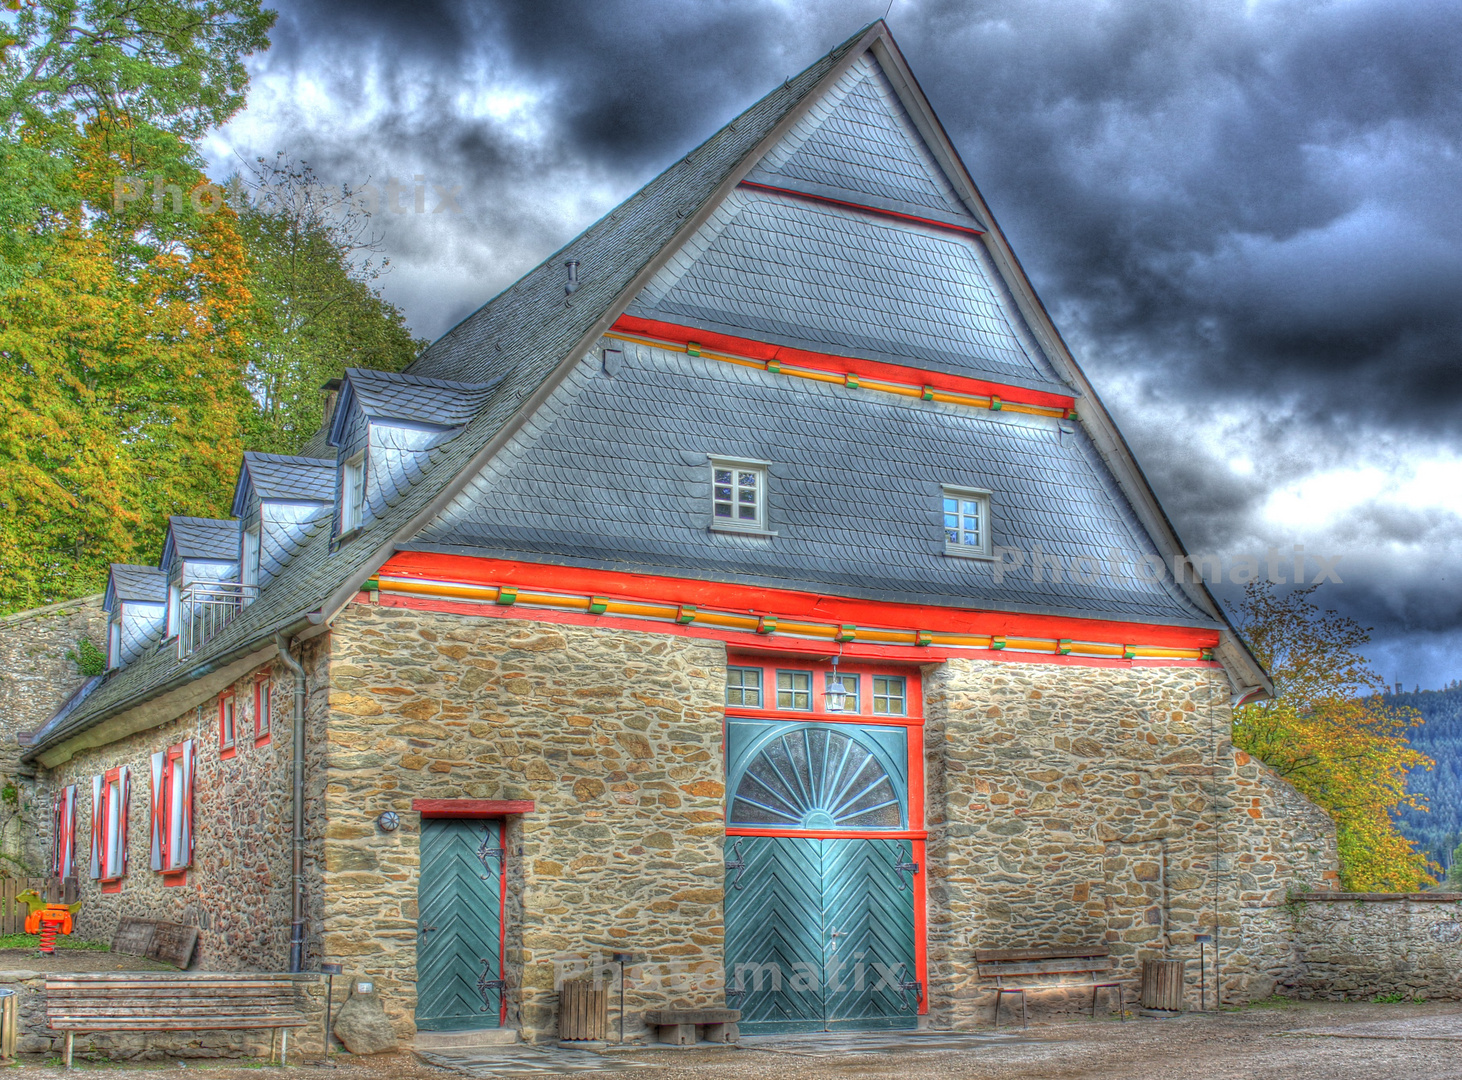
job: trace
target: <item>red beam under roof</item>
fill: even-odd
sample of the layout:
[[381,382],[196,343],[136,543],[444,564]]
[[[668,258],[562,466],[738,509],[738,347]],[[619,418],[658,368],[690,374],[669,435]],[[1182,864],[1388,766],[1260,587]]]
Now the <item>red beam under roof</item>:
[[771,192],[786,196],[851,208],[877,215],[885,216],[938,228],[978,236],[985,231],[974,226],[966,226],[873,206],[848,200],[842,200],[828,196],[751,181],[743,179],[738,186]]
[[777,360],[788,364],[918,386],[925,385],[941,390],[977,396],[999,396],[1003,401],[1071,410],[1077,404],[1074,397],[908,366],[797,349],[671,323],[624,314],[614,324],[615,330],[683,345],[692,342],[709,349],[761,361]]

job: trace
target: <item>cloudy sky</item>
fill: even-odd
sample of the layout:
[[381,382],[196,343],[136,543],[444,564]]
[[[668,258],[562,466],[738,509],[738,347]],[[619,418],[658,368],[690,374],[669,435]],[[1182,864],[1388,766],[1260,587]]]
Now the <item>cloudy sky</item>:
[[[1375,629],[1372,655],[1386,676],[1434,687],[1462,675],[1462,171],[1462,5],[1427,0],[1322,2],[1122,0],[893,0],[889,26],[1062,331],[1122,426],[1191,551],[1262,552],[1272,546],[1344,558],[1320,597]],[[255,156],[286,151],[330,183],[402,182],[408,208],[419,183],[425,212],[379,216],[391,269],[383,285],[420,337],[436,337],[763,94],[885,10],[889,0],[701,0],[697,2],[416,0],[282,0],[272,50],[256,59],[249,108],[208,145],[216,176]],[[456,214],[431,186],[455,193]]]

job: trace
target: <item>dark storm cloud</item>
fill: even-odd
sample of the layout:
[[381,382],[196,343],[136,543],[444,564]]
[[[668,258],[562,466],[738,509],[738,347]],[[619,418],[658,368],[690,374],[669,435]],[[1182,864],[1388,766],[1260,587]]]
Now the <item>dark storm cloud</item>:
[[[1051,2],[1047,0],[895,0],[889,22],[901,47],[1055,318],[1113,410],[1190,549],[1244,552],[1303,539],[1315,550],[1354,550],[1331,601],[1375,628],[1386,662],[1433,683],[1462,673],[1446,656],[1462,652],[1462,581],[1445,567],[1462,555],[1462,502],[1411,490],[1312,515],[1294,489],[1359,468],[1405,477],[1421,458],[1456,450],[1462,414],[1462,5],[1436,2]],[[888,0],[783,4],[772,0],[351,3],[287,0],[269,53],[259,59],[251,111],[224,134],[240,154],[289,150],[335,181],[417,175],[463,187],[461,216],[382,216],[394,269],[385,286],[420,335],[436,336],[780,82],[882,12]]]

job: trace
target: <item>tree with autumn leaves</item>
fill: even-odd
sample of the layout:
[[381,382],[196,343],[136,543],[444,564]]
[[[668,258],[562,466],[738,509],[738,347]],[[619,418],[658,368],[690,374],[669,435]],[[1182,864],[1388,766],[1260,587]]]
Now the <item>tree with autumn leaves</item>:
[[[156,562],[169,514],[227,515],[241,452],[248,448],[292,452],[319,421],[319,383],[351,364],[403,367],[417,348],[397,311],[370,288],[372,269],[352,264],[352,249],[329,219],[288,220],[281,208],[248,197],[227,202],[203,173],[198,141],[242,108],[248,84],[244,58],[267,47],[273,16],[256,0],[2,0],[12,14],[0,16],[0,613],[100,591],[110,562]],[[311,322],[287,322],[280,312],[313,311]]]
[[1432,760],[1410,746],[1406,733],[1422,721],[1416,710],[1386,703],[1384,682],[1359,651],[1369,642],[1368,629],[1332,610],[1323,610],[1313,601],[1317,585],[1281,593],[1264,582],[1249,584],[1239,608],[1241,628],[1257,658],[1272,675],[1276,697],[1234,711],[1233,744],[1267,764],[1335,819],[1343,888],[1354,891],[1415,891],[1433,883],[1433,865],[1397,829],[1392,812],[1400,806],[1418,807],[1418,799],[1407,791],[1408,770],[1432,767]]

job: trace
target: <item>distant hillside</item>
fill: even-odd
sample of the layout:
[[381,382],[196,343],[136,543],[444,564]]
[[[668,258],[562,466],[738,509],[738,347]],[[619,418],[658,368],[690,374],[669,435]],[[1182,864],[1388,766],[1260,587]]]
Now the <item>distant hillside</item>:
[[1387,701],[1416,708],[1425,717],[1425,723],[1411,731],[1409,736],[1412,746],[1436,760],[1433,771],[1413,770],[1409,787],[1411,791],[1428,797],[1429,813],[1405,808],[1396,815],[1399,829],[1445,869],[1450,866],[1453,851],[1462,840],[1462,683],[1454,682],[1447,689],[1388,695]]

